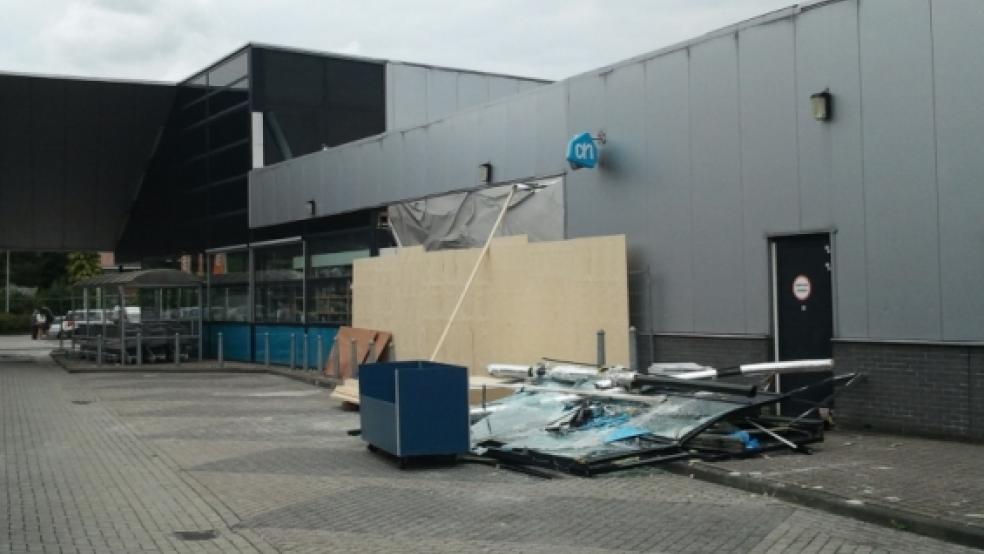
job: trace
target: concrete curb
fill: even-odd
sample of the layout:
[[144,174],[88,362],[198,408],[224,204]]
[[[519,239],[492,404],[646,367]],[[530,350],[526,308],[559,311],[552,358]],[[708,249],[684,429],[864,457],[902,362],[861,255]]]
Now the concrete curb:
[[851,499],[824,491],[738,474],[705,462],[666,464],[663,468],[673,473],[772,497],[804,506],[902,531],[906,531],[949,542],[977,548],[984,544],[984,528],[965,524],[961,522],[900,508],[868,503],[848,503]]
[[323,388],[334,389],[337,383],[334,378],[326,377],[315,371],[293,371],[276,367],[254,366],[239,364],[220,367],[216,364],[192,362],[180,366],[166,365],[124,366],[94,366],[69,367],[64,361],[64,357],[53,353],[50,357],[57,365],[69,374],[139,374],[152,373],[195,374],[211,373],[230,374],[263,374],[276,375]]

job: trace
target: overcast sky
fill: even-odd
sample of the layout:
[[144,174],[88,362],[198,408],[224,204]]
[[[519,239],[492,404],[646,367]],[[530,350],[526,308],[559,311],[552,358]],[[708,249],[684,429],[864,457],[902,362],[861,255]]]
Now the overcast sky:
[[63,74],[172,81],[182,79],[250,40],[319,50],[531,76],[558,79],[665,46],[791,4],[791,0],[254,0],[0,0],[0,71]]

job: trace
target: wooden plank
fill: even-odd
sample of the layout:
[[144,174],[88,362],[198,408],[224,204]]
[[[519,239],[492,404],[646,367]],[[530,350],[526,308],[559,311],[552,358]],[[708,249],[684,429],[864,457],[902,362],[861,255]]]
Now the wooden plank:
[[[336,371],[336,359],[338,359],[341,370],[340,376],[344,379],[352,377],[351,348],[351,340],[356,339],[356,349],[357,363],[362,364],[386,359],[387,348],[392,335],[388,332],[371,329],[357,328],[343,326],[338,329],[337,339],[325,364],[324,375],[331,377],[339,375]],[[370,340],[374,343],[373,347],[375,352],[372,360],[368,360]],[[336,348],[340,349],[340,355],[336,356]]]
[[[593,362],[596,357],[596,331],[606,330],[608,363],[628,364],[628,298],[625,236],[621,235],[530,243],[522,236],[495,238],[436,360],[468,367],[473,375],[485,375],[485,365],[494,362],[528,364],[545,357]],[[399,249],[396,255],[357,260],[354,265],[353,300],[353,323],[357,327],[392,331],[399,360],[427,359],[436,344],[479,254],[479,249],[425,252],[420,247]]]
[[[512,386],[506,386],[506,381],[492,377],[470,376],[469,383],[469,403],[473,406],[480,406],[482,401],[482,386],[486,386],[486,401],[490,402],[513,394],[516,389]],[[336,387],[332,393],[331,397],[353,406],[358,406],[360,402],[358,380],[349,378]]]

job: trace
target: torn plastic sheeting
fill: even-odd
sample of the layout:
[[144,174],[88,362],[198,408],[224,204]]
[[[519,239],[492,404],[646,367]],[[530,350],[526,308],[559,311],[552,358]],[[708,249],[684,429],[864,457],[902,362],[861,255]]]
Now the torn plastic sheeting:
[[[485,241],[511,187],[496,186],[468,192],[454,193],[388,206],[388,218],[402,246],[422,245],[426,251],[481,246]],[[532,182],[540,188],[515,193],[500,228],[499,236],[527,235],[532,242],[539,241],[564,240],[564,197],[563,178],[557,177]]]

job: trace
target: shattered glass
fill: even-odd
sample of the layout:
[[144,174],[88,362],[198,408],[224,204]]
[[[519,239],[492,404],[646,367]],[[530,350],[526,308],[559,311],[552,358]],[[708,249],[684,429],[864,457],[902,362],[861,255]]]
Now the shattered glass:
[[651,448],[656,443],[672,443],[717,417],[741,408],[744,404],[722,400],[720,395],[692,395],[658,394],[643,398],[623,398],[597,393],[589,382],[574,386],[552,383],[558,387],[564,386],[565,391],[538,390],[532,387],[489,404],[486,416],[473,424],[471,431],[473,445],[493,440],[508,449],[528,449],[571,458],[584,458]]

